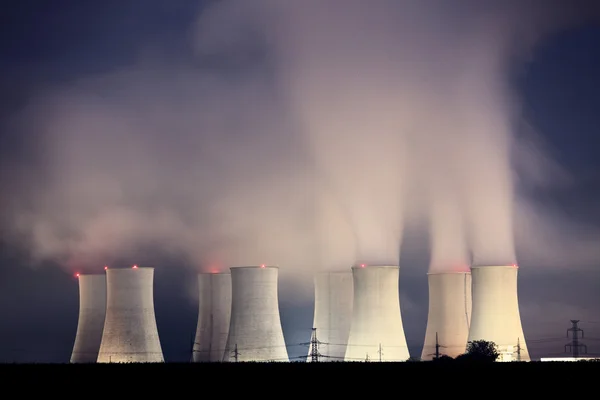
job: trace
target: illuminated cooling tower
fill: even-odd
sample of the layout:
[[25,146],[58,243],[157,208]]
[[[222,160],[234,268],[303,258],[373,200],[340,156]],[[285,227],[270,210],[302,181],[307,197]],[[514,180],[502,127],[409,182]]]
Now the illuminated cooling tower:
[[129,363],[164,362],[163,356],[156,323],[154,307],[153,288],[154,268],[135,268],[128,269],[107,269],[107,301],[105,321],[98,359],[98,363]]
[[[319,342],[318,352],[323,356],[319,361],[344,361],[350,329],[350,324],[352,316],[353,292],[353,274],[349,272],[324,272],[316,274],[314,279],[315,299],[313,327]],[[310,355],[306,360],[311,361]],[[309,348],[309,356],[312,349]]]
[[76,336],[70,362],[73,363],[96,363],[100,346],[105,319],[106,303],[106,276],[103,274],[82,274],[78,275],[79,285],[79,315]]
[[196,335],[193,350],[193,362],[221,362],[223,358],[229,330],[231,307],[231,274],[209,273],[198,274],[199,296],[199,308]]
[[399,267],[395,266],[352,267],[353,277],[353,310],[348,344],[345,356],[345,361],[405,361],[410,357],[403,327],[399,297]]
[[519,309],[517,289],[517,280],[518,266],[479,266],[471,268],[472,280],[472,316],[468,340],[472,341],[479,340],[493,341],[498,347],[499,356],[498,361],[530,361],[521,323]]
[[252,266],[248,267],[231,267],[232,293],[232,304],[228,337],[223,361],[277,361],[288,362],[289,360],[280,319],[278,299],[278,267],[263,266],[257,267]]
[[465,353],[469,331],[469,327],[471,316],[471,274],[467,272],[450,272],[446,273],[428,273],[429,297],[429,304],[427,325],[424,344],[421,357],[422,360],[430,360],[434,358],[436,353],[436,334],[440,355],[445,355],[454,358]]

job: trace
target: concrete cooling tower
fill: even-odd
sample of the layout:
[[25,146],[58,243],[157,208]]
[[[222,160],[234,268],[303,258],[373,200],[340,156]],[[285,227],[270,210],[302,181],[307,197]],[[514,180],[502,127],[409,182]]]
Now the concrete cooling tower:
[[155,316],[153,290],[154,269],[134,267],[130,269],[107,269],[107,300],[105,321],[98,359],[98,363],[137,363],[164,362]]
[[79,313],[77,329],[74,345],[70,361],[72,363],[96,363],[102,338],[103,329],[105,320],[106,302],[106,278],[105,274],[78,274],[79,288]]
[[230,321],[231,307],[231,275],[228,273],[203,273],[198,275],[199,295],[199,308],[197,326],[195,340],[193,348],[193,362],[222,362],[228,335]]
[[357,361],[388,362],[405,361],[410,357],[403,327],[399,297],[399,266],[362,266],[352,268],[353,276],[353,310],[348,344],[345,356],[345,361]]
[[[346,272],[324,272],[316,274],[314,280],[315,299],[313,325],[318,341],[322,343],[318,344],[318,352],[324,357],[319,357],[319,361],[344,361],[350,329],[350,324],[352,316],[353,296],[353,280],[352,271]],[[311,350],[309,346],[309,356],[306,361],[311,361]]]
[[492,341],[497,345],[500,356],[497,361],[530,361],[520,318],[517,288],[517,280],[518,266],[479,266],[471,268],[472,280],[472,316],[470,329],[468,337],[469,341],[481,340]]
[[230,267],[232,284],[232,303],[229,332],[223,361],[251,361],[266,362],[270,361],[285,362],[289,361],[288,355],[281,324],[278,299],[278,268],[270,266],[251,266],[247,267]]
[[465,353],[469,331],[472,304],[471,297],[471,274],[467,272],[450,272],[446,273],[428,273],[429,297],[428,317],[424,344],[420,360],[432,360],[436,354],[436,339],[439,346],[439,354],[449,356],[453,358]]

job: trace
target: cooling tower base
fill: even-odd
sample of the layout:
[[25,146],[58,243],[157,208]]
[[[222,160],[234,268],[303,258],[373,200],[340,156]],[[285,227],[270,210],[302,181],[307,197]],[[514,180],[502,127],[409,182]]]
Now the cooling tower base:
[[480,266],[471,268],[472,280],[472,319],[468,339],[470,341],[482,340],[494,342],[500,355],[496,361],[530,361],[530,359],[521,323],[518,300],[517,280],[518,268],[514,266]]
[[407,361],[410,357],[405,337],[401,315],[399,296],[399,266],[367,266],[367,267],[352,267],[354,292],[353,299],[353,309],[351,327],[344,361],[357,361],[394,362]]
[[153,286],[154,268],[137,268],[130,269],[107,269],[107,301],[106,316],[98,359],[98,363],[159,363],[164,361],[155,318],[153,294]]
[[227,340],[230,321],[231,301],[231,278],[230,274],[203,273],[198,275],[199,303],[199,308],[197,326],[195,339],[193,347],[193,362],[219,362],[223,360],[224,353]]
[[[316,274],[314,280],[315,299],[313,325],[317,339],[321,344],[319,345],[320,361],[343,361],[345,356],[352,314],[353,290],[352,271],[346,272],[324,272]],[[308,362],[312,361],[310,355],[311,349],[309,348]]]
[[232,286],[232,303],[228,338],[224,354],[223,361],[243,362],[289,362],[287,350],[281,325],[278,298],[278,267],[260,266],[262,267],[230,267]]
[[118,352],[112,353],[102,353],[102,358],[98,360],[98,363],[163,363],[164,361],[162,352],[152,353],[148,352],[138,353],[131,353],[129,354],[122,351]]
[[467,272],[453,272],[449,273],[428,273],[429,300],[428,316],[425,339],[421,357],[423,361],[431,360],[437,355],[444,355],[454,358],[464,353],[466,349],[471,316],[471,274]]
[[79,282],[79,314],[78,323],[75,341],[70,361],[70,363],[96,363],[102,338],[103,329],[105,321],[106,305],[106,278],[104,274],[92,275],[82,274],[78,276]]

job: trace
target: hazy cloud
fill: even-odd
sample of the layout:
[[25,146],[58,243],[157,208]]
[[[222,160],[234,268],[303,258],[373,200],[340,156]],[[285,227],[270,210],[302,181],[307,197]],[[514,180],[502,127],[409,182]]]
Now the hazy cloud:
[[431,231],[431,269],[456,269],[468,263],[490,264],[522,262],[542,266],[556,265],[558,245],[569,250],[570,268],[587,265],[600,257],[591,245],[599,236],[596,230],[581,228],[559,215],[539,211],[518,188],[552,182],[559,170],[540,144],[517,135],[522,123],[520,105],[511,84],[516,65],[530,56],[535,44],[546,35],[583,15],[566,6],[547,7],[548,2],[390,1],[329,0],[294,2],[258,0],[250,2],[219,1],[203,12],[194,28],[195,48],[191,63],[144,60],[126,69],[90,76],[55,87],[43,88],[11,124],[32,137],[28,144],[28,162],[11,162],[11,179],[5,179],[3,193],[10,193],[3,219],[14,239],[27,237],[34,261],[53,260],[69,268],[93,268],[106,264],[151,260],[150,254],[177,255],[199,270],[240,265],[272,264],[281,266],[282,277],[309,277],[314,270],[345,268],[356,262],[396,264],[408,225]]

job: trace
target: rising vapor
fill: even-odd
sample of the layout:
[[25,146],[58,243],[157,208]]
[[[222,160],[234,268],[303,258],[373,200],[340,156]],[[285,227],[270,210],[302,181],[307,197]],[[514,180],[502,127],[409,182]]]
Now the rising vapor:
[[481,265],[512,264],[517,262],[514,228],[515,204],[519,201],[514,182],[513,149],[519,146],[515,134],[521,119],[518,99],[512,85],[514,71],[543,37],[580,19],[585,12],[565,2],[379,1],[371,3],[329,0],[298,2],[259,1],[267,12],[254,14],[261,18],[259,25],[274,48],[279,77],[291,108],[304,130],[321,171],[348,217],[356,239],[358,260],[377,263],[396,263],[405,221],[424,213],[429,215],[433,248],[432,268],[465,269],[466,247],[470,248],[471,263]]
[[[193,61],[150,62],[40,90],[12,124],[34,138],[27,150],[40,169],[31,169],[28,163],[12,163],[13,176],[2,193],[12,193],[2,215],[16,243],[26,239],[34,262],[51,260],[68,268],[89,268],[118,262],[156,263],[162,256],[173,255],[201,270],[223,269],[233,265],[278,264],[285,272],[309,276],[314,270],[346,268],[355,263],[398,264],[404,230],[413,221],[432,232],[432,270],[454,270],[469,264],[511,264],[517,261],[515,230],[539,222],[552,227],[516,192],[514,157],[529,158],[514,132],[520,121],[519,101],[510,84],[516,61],[523,61],[545,35],[578,20],[574,8],[544,1],[411,1],[308,0],[300,2],[269,0],[240,1],[226,0],[212,3],[200,16],[196,27]],[[540,244],[518,236],[528,252]],[[535,171],[539,163],[517,164]],[[515,207],[521,211],[515,228]],[[555,241],[570,241],[560,234]]]
[[153,258],[165,253],[184,256],[187,262],[203,269],[224,268],[230,265],[301,262],[305,244],[310,237],[311,199],[298,152],[290,150],[294,144],[290,131],[266,83],[257,76],[230,78],[200,71],[152,68],[133,70],[94,78],[42,94],[21,119],[37,136],[45,174],[30,184],[37,190],[17,193],[26,196],[27,206],[13,210],[15,227],[30,237],[35,260],[51,259],[69,267],[84,268],[114,263],[122,259],[135,262],[141,258],[154,264]]

